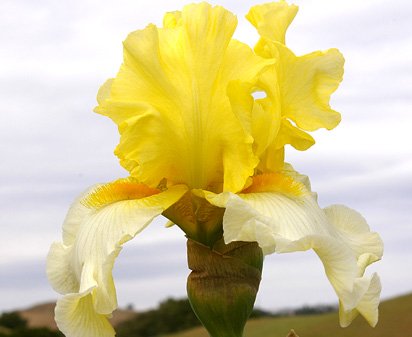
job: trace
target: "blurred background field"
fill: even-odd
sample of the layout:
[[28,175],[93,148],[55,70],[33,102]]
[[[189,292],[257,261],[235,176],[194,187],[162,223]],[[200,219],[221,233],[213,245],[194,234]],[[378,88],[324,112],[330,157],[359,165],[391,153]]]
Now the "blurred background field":
[[[380,306],[380,319],[377,327],[371,328],[360,316],[347,328],[341,328],[338,323],[338,314],[335,307],[331,306],[304,307],[297,309],[291,309],[273,313],[261,310],[255,310],[245,328],[245,337],[286,337],[290,330],[294,329],[300,337],[412,337],[412,293],[382,302]],[[169,299],[162,302],[157,308],[141,312],[136,312],[130,309],[116,311],[111,321],[116,328],[118,337],[208,337],[206,330],[201,326],[192,312],[186,299],[175,300]],[[63,335],[57,331],[53,318],[54,303],[46,303],[27,309],[9,313],[4,313],[0,318],[0,337],[59,337]]]

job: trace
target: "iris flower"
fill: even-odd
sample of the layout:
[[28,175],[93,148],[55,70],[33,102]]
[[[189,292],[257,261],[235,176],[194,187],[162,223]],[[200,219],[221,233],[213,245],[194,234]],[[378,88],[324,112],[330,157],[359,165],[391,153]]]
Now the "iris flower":
[[320,209],[307,177],[296,172],[291,165],[284,162],[284,149],[287,144],[304,151],[314,144],[314,139],[307,132],[321,128],[332,129],[340,122],[340,115],[329,106],[330,97],[342,80],[344,60],[339,50],[333,49],[297,56],[285,45],[285,32],[298,11],[297,7],[282,1],[252,7],[246,16],[259,33],[260,39],[254,49],[232,37],[237,24],[237,18],[224,8],[203,3],[188,5],[183,10],[165,14],[162,28],[151,24],[145,28],[131,33],[124,42],[124,60],[116,77],[107,81],[99,91],[96,112],[112,119],[118,126],[120,141],[115,151],[122,166],[130,173],[129,177],[91,187],[73,203],[63,225],[63,241],[52,245],[48,257],[47,274],[54,289],[64,295],[57,303],[55,314],[58,327],[69,337],[109,337],[115,334],[107,319],[118,306],[111,268],[124,243],[132,239],[155,219],[162,214],[184,231],[187,237],[207,245],[223,236],[225,242],[240,241],[257,242],[265,254],[314,250],[322,261],[327,276],[339,299],[341,326],[347,326],[359,312],[373,326],[377,323],[380,282],[377,274],[365,275],[365,268],[382,257],[382,243],[378,234],[371,232],[364,218],[354,210],[340,204]]

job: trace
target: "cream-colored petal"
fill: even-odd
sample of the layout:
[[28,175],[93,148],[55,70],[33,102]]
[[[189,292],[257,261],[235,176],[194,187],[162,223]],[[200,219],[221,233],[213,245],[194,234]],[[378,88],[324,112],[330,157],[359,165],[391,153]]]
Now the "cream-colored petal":
[[[281,177],[272,178],[268,175],[260,179],[254,178],[254,182],[250,187],[240,194],[225,193],[218,195],[210,193],[204,194],[208,201],[217,206],[226,208],[223,221],[224,234],[225,242],[238,241],[257,241],[265,254],[276,252],[283,253],[313,249],[319,256],[324,266],[326,274],[340,300],[342,325],[346,324],[355,310],[362,314],[372,325],[376,320],[376,303],[378,303],[379,293],[375,277],[371,277],[363,275],[365,267],[364,258],[370,263],[379,259],[382,254],[382,243],[377,233],[371,233],[366,223],[358,213],[343,206],[333,206],[326,211],[320,209],[313,194],[300,183],[295,186],[289,181],[290,177],[282,181]],[[372,296],[377,297],[369,301]]]
[[[84,312],[89,322],[84,325],[89,324],[96,328],[102,329],[101,336],[108,334],[106,327],[108,323],[103,323],[108,315],[117,307],[116,293],[111,273],[115,259],[120,252],[122,244],[130,240],[150,223],[157,216],[180,199],[187,190],[185,186],[173,186],[162,192],[127,179],[123,179],[106,185],[98,185],[88,191],[75,201],[66,218],[63,228],[64,234],[62,243],[54,243],[49,252],[47,264],[47,272],[50,282],[55,290],[65,295],[61,302],[58,321],[59,327],[68,337],[78,337],[76,327],[70,322],[64,322],[65,317],[76,317],[80,320]],[[92,336],[99,336],[98,333]]]
[[326,215],[328,220],[335,228],[343,240],[345,240],[356,254],[360,270],[360,274],[363,274],[365,269],[368,265],[381,259],[383,252],[383,243],[380,237],[377,233],[371,231],[366,221],[360,213],[343,205],[333,205],[324,209]]
[[72,246],[66,246],[60,242],[56,242],[51,245],[48,255],[47,260],[47,276],[50,283],[54,290],[62,294],[74,293],[79,291],[80,287],[80,281],[77,275],[73,272],[72,263]]
[[55,319],[58,326],[61,331],[64,332],[66,337],[111,337],[115,336],[115,331],[108,321],[109,315],[101,314],[97,313],[94,309],[93,300],[91,293],[92,290],[88,290],[83,293],[75,293],[69,294],[57,301],[55,312]]
[[103,95],[107,87],[102,88],[102,96],[108,99],[100,101],[96,111],[110,117],[118,124],[121,135],[120,143],[116,150],[122,165],[141,181],[155,187],[161,179],[165,178],[176,183],[184,183],[193,188],[209,188],[220,184],[225,190],[236,191],[242,189],[248,177],[253,174],[257,161],[252,149],[253,138],[245,132],[232,110],[227,93],[228,84],[236,79],[245,82],[253,81],[265,67],[274,61],[257,57],[248,46],[231,38],[238,21],[233,14],[219,6],[213,7],[206,3],[185,6],[183,11],[166,14],[163,29],[150,24],[146,29],[131,33],[124,42],[124,62],[118,74],[111,84],[109,95]]
[[[356,211],[342,205],[333,205],[324,209],[325,213],[330,223],[336,228],[337,232],[341,237],[351,248],[355,253],[357,257],[358,271],[358,276],[362,277],[367,266],[374,262],[380,260],[383,254],[383,243],[378,234],[371,232],[366,220]],[[368,286],[364,294],[359,302],[354,309],[349,310],[345,310],[344,305],[340,304],[340,320],[342,326],[348,326],[359,313],[366,319],[371,326],[376,326],[378,319],[378,309],[381,287],[379,277],[374,273],[367,281]]]
[[366,291],[363,296],[357,304],[355,309],[350,310],[346,310],[341,303],[339,313],[340,323],[342,327],[346,327],[350,325],[353,320],[360,314],[363,316],[372,327],[375,327],[378,321],[379,314],[378,310],[380,298],[381,286],[380,280],[378,275],[375,272],[372,276],[367,278],[368,287]]

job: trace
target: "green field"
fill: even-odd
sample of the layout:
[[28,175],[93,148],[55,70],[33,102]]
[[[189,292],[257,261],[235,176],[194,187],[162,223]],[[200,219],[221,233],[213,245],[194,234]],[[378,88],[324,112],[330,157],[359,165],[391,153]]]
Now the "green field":
[[[300,337],[412,337],[412,294],[410,294],[382,302],[380,306],[380,317],[378,325],[374,328],[369,327],[367,323],[359,316],[348,328],[341,328],[338,324],[338,313],[315,315],[275,318],[265,318],[248,321],[245,331],[245,337],[286,337],[290,329],[294,329]],[[177,334],[169,335],[167,337],[208,337],[207,332],[202,328],[197,328]]]

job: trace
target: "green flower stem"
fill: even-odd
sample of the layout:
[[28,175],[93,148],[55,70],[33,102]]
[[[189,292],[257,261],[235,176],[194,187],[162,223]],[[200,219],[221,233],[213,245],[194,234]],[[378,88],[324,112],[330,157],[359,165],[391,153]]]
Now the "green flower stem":
[[245,324],[252,311],[260,283],[263,261],[263,254],[256,242],[233,242],[227,245],[221,239],[211,248],[188,238],[187,246],[188,260],[189,267],[192,271],[187,279],[187,289],[189,300],[196,315],[212,337],[242,337]]

